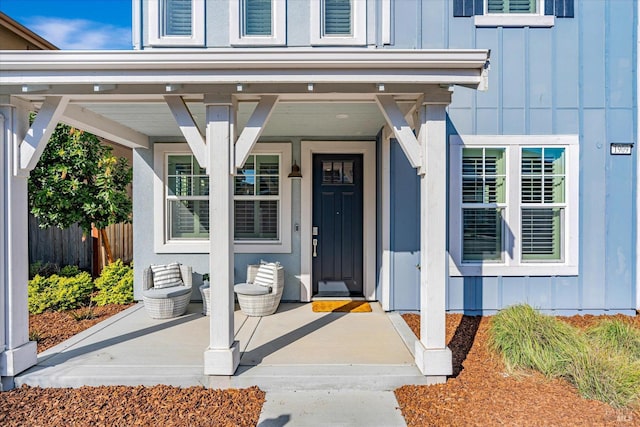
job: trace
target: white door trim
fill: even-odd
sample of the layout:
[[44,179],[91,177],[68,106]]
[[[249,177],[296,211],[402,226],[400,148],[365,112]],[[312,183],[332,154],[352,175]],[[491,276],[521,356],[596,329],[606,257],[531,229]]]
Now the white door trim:
[[375,300],[376,279],[376,141],[301,141],[301,169],[303,176],[301,183],[301,301],[308,302],[312,299],[312,246],[311,242],[312,222],[312,202],[313,154],[319,153],[334,154],[363,154],[363,292],[366,300]]

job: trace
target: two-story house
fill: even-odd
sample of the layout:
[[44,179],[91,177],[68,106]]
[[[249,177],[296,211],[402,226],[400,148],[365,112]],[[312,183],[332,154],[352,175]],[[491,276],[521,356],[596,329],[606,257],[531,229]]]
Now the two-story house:
[[[634,313],[638,307],[637,254],[637,83],[637,3],[633,1],[512,0],[133,0],[135,52],[58,52],[3,54],[0,78],[4,124],[3,196],[5,201],[2,262],[5,289],[26,280],[26,265],[11,263],[24,244],[20,234],[24,178],[36,159],[51,127],[57,120],[87,124],[89,130],[134,148],[134,254],[136,297],[140,298],[143,267],[176,260],[193,266],[196,283],[205,272],[211,275],[212,308],[210,342],[204,356],[206,374],[232,375],[238,364],[238,348],[233,339],[233,282],[243,282],[246,265],[264,260],[281,262],[287,272],[283,300],[306,301],[323,297],[351,297],[380,301],[385,310],[420,311],[423,333],[415,351],[417,365],[434,383],[451,374],[451,354],[445,343],[444,320],[446,311],[488,315],[512,304],[525,302],[551,313]],[[4,300],[6,330],[22,332],[22,325],[11,316],[26,310],[26,290]],[[3,359],[10,360],[29,344],[8,334]],[[30,129],[23,116],[33,106],[41,111]]]

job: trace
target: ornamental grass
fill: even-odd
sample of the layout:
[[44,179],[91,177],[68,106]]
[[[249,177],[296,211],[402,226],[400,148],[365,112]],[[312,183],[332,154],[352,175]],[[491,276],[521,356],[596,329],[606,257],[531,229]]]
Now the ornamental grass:
[[640,403],[640,330],[629,323],[618,319],[605,319],[584,332],[551,316],[543,315],[527,304],[508,307],[492,318],[489,336],[489,348],[500,355],[508,371],[512,373],[517,373],[535,370],[540,372],[549,378],[564,378],[576,387],[582,397],[602,401],[616,408],[637,407]]

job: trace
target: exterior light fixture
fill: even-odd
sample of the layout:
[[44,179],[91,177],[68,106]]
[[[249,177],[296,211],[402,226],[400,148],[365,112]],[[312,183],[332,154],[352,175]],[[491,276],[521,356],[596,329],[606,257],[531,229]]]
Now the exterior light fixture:
[[94,84],[93,89],[94,92],[103,92],[113,90],[117,87],[116,86],[115,84]]
[[240,83],[238,83],[236,88],[237,92],[242,92],[243,90],[244,89],[242,84]]
[[302,178],[302,174],[301,173],[300,168],[297,164],[295,160],[292,166],[291,171],[288,176],[290,178]]
[[383,83],[379,83],[377,86],[378,91],[380,92],[384,92],[385,90],[385,85]]
[[174,92],[181,88],[181,85],[179,84],[167,84],[165,87],[165,91],[168,92]]
[[307,88],[307,89],[309,92],[313,92],[314,90],[314,84],[312,83],[308,83]]
[[21,89],[22,93],[40,92],[48,90],[52,88],[48,85],[23,85]]

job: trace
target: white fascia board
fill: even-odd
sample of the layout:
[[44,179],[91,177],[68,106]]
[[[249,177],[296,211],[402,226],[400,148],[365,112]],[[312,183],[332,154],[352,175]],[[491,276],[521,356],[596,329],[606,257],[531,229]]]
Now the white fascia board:
[[285,83],[302,82],[353,83],[357,82],[394,83],[482,85],[485,66],[489,59],[489,50],[405,50],[337,49],[317,50],[286,48],[266,49],[218,50],[196,51],[191,50],[135,51],[84,51],[80,52],[58,51],[0,52],[3,60],[0,64],[0,86],[17,85],[33,83],[44,84],[97,83],[107,84],[196,83],[231,83],[242,82]]
[[149,148],[149,138],[145,135],[121,124],[77,105],[68,105],[66,109],[60,118],[60,121],[111,141],[129,148]]

